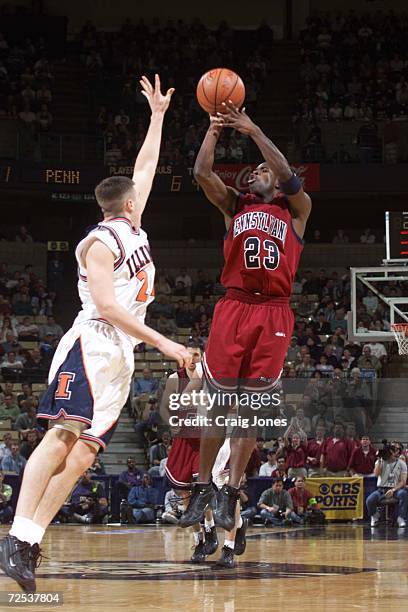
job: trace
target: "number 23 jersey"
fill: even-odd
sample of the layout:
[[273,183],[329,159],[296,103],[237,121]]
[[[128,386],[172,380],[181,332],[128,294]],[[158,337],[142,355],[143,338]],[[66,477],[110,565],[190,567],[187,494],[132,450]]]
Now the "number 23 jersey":
[[224,253],[225,263],[221,279],[223,285],[227,288],[236,288],[251,293],[259,293],[267,296],[290,297],[293,283],[303,246],[303,241],[296,233],[292,224],[292,218],[286,197],[280,193],[269,203],[262,202],[255,194],[239,194],[237,201],[236,211],[224,241]]
[[[141,229],[135,229],[126,217],[117,217],[100,222],[78,245],[75,252],[78,265],[78,290],[82,308],[77,317],[74,324],[80,323],[86,320],[101,318],[93,301],[88,285],[84,257],[90,245],[96,240],[103,242],[112,252],[115,258],[114,263],[113,279],[116,301],[129,312],[143,322],[145,317],[147,306],[154,300],[154,284],[155,268],[153,264],[146,232]],[[136,339],[130,338],[133,344],[137,343]]]

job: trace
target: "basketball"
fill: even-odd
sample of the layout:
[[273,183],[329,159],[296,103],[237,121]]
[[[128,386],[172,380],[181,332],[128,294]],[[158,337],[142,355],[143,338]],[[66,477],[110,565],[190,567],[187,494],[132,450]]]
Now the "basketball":
[[198,102],[205,112],[214,115],[218,112],[223,112],[224,108],[221,103],[231,100],[236,107],[240,108],[244,102],[245,96],[245,86],[238,74],[226,68],[217,68],[209,71],[202,76],[199,81],[196,92]]

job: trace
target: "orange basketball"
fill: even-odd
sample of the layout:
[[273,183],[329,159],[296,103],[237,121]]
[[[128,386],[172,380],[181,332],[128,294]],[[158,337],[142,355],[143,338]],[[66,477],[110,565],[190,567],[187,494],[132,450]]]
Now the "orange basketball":
[[199,104],[209,114],[214,115],[218,112],[223,112],[224,108],[221,103],[231,100],[236,107],[240,108],[244,102],[245,96],[245,87],[239,75],[232,71],[226,68],[217,68],[209,71],[202,76],[198,83],[196,93]]

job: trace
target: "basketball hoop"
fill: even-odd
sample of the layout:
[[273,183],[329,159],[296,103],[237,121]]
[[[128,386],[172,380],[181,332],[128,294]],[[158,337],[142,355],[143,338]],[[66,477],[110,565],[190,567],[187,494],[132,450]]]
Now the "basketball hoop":
[[399,323],[397,324],[393,324],[390,326],[393,333],[398,344],[399,354],[402,355],[408,355],[408,323]]

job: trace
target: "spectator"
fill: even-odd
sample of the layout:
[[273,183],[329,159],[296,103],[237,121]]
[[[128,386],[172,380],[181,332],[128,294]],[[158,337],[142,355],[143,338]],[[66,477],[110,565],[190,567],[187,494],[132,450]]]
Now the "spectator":
[[182,283],[185,288],[188,292],[188,294],[190,293],[192,285],[192,281],[191,277],[187,272],[185,268],[181,268],[180,271],[179,275],[176,277],[175,282],[177,286],[177,283]]
[[21,371],[24,367],[20,357],[18,357],[14,351],[10,351],[3,359],[1,366],[3,376],[5,375],[4,370],[8,369],[12,371]]
[[396,498],[398,501],[398,527],[406,527],[405,519],[407,515],[408,507],[408,490],[406,489],[407,475],[407,465],[399,456],[399,449],[397,445],[393,443],[390,447],[390,453],[387,459],[379,457],[375,463],[374,474],[377,478],[377,490],[372,493],[367,497],[366,502],[367,510],[371,520],[371,527],[376,527],[379,521],[378,504],[382,499]]
[[10,419],[12,425],[20,414],[20,410],[18,406],[15,402],[15,397],[11,394],[4,394],[2,402],[0,405],[0,420],[5,420]]
[[285,440],[286,452],[286,465],[289,479],[299,476],[306,477],[307,473],[306,467],[307,453],[306,445],[301,443],[301,439],[298,433],[292,433],[290,440],[286,436]]
[[39,331],[39,335],[40,339],[44,340],[47,335],[52,337],[53,340],[57,340],[61,339],[64,333],[62,327],[56,323],[55,318],[50,314],[47,318],[47,323],[41,326]]
[[277,478],[282,480],[285,485],[288,480],[288,478],[286,466],[286,461],[284,457],[279,457],[277,460],[277,470],[273,471],[271,475],[272,479],[277,479]]
[[325,438],[325,428],[321,426],[317,426],[315,438],[308,440],[307,445],[307,459],[308,477],[319,477],[322,475],[322,471],[320,467],[320,460],[324,442]]
[[20,453],[20,445],[18,441],[13,441],[10,446],[10,454],[3,457],[1,465],[1,469],[6,472],[21,475],[25,467],[26,460]]
[[148,472],[151,476],[156,475],[160,475],[160,464],[162,460],[168,456],[168,449],[171,444],[171,437],[168,432],[164,432],[161,439],[158,443],[151,446],[150,451],[150,466]]
[[21,404],[21,408],[23,412],[17,417],[14,423],[13,428],[23,434],[30,430],[35,429],[37,425],[36,408],[33,398],[28,398],[30,399],[23,400]]
[[31,399],[33,396],[32,384],[28,382],[24,382],[23,384],[22,382],[22,393],[17,396],[17,400],[18,406],[21,406],[21,402],[28,399]]
[[98,454],[95,458],[93,463],[91,467],[89,468],[93,475],[106,475],[106,471],[104,465],[99,456]]
[[343,230],[342,229],[338,229],[335,235],[332,240],[333,245],[334,244],[345,244],[349,243],[349,239],[347,235],[345,235]]
[[374,244],[376,240],[375,236],[368,227],[360,237],[360,243],[365,244]]
[[321,455],[321,468],[325,468],[326,475],[339,477],[348,475],[348,466],[354,446],[348,439],[344,437],[344,426],[340,423],[336,423],[334,427],[334,432],[332,437],[328,437],[323,444]]
[[32,320],[30,316],[25,316],[22,321],[22,323],[17,326],[17,331],[19,341],[37,341],[39,337],[39,331],[38,327]]
[[133,522],[137,523],[146,523],[153,522],[155,519],[159,496],[158,490],[153,487],[150,475],[146,473],[143,475],[142,484],[134,486],[129,493],[128,502],[132,509]]
[[251,454],[245,471],[246,477],[253,477],[258,475],[261,466],[263,462],[267,461],[267,452],[264,448],[265,440],[259,436],[256,441],[256,445],[253,450]]
[[296,410],[295,416],[291,418],[289,426],[284,435],[285,438],[293,437],[294,434],[298,434],[301,439],[306,439],[311,432],[311,422],[309,418],[304,416],[304,411],[303,407],[299,406]]
[[22,442],[21,446],[20,453],[27,461],[34,450],[38,446],[39,442],[38,432],[34,429],[27,431],[26,435],[26,439]]
[[11,500],[13,491],[10,485],[4,483],[4,473],[0,470],[0,523],[5,524],[10,523],[13,517],[13,510],[11,504]]
[[21,227],[20,225],[19,231],[15,238],[16,242],[32,243],[33,239],[31,235],[29,234],[27,229],[26,226],[22,225]]
[[136,461],[134,457],[127,457],[127,469],[121,472],[119,476],[118,483],[118,488],[121,499],[127,499],[131,488],[132,488],[141,484],[144,472],[140,470],[136,467]]
[[158,389],[158,379],[153,378],[151,370],[148,368],[143,369],[143,378],[135,378],[133,389],[135,397],[146,394],[150,394],[155,393]]
[[297,476],[295,482],[295,486],[291,488],[288,492],[292,499],[294,513],[297,515],[298,521],[295,522],[303,523],[305,522],[307,510],[309,506],[310,500],[314,498],[311,493],[305,488],[305,476]]
[[263,491],[258,502],[258,507],[261,511],[260,513],[265,525],[272,524],[270,525],[279,526],[283,525],[285,521],[300,523],[301,522],[293,511],[293,505],[292,498],[287,491],[283,489],[283,480],[279,478],[276,478],[273,483],[272,487]]
[[161,517],[162,523],[177,524],[180,517],[184,510],[183,501],[172,488],[165,494],[164,505],[164,511]]
[[386,363],[387,359],[387,352],[383,343],[379,342],[371,342],[368,344],[364,345],[363,349],[363,353],[364,353],[364,349],[368,346],[369,347],[371,351],[371,355],[372,355],[378,359],[382,364]]
[[370,345],[364,345],[362,354],[358,360],[357,365],[360,370],[363,368],[371,367],[375,369],[377,376],[380,376],[381,372],[381,362],[376,356],[372,354]]
[[89,469],[83,473],[80,480],[74,489],[72,493],[68,507],[66,510],[68,517],[73,519],[78,522],[88,524],[105,522],[108,512],[108,504],[105,491],[103,485],[92,479],[92,473]]
[[267,449],[267,462],[263,463],[259,469],[259,477],[271,477],[272,473],[277,469],[276,452],[272,449]]
[[11,454],[11,445],[13,440],[12,437],[12,433],[10,432],[6,432],[3,436],[3,440],[0,444],[0,466],[1,468],[1,463],[3,458]]
[[360,438],[361,445],[357,446],[353,451],[348,465],[348,469],[351,475],[366,476],[373,475],[376,457],[376,449],[371,446],[369,435],[363,434]]

